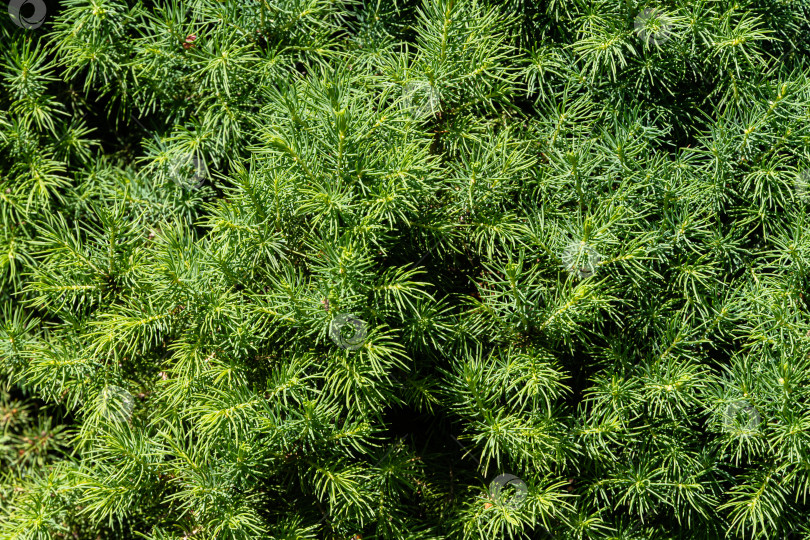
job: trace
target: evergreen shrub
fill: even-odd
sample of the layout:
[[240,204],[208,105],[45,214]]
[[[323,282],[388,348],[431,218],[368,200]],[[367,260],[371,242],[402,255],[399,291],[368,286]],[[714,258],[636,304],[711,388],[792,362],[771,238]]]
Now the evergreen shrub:
[[0,20],[0,539],[296,540],[649,539],[810,539],[810,326],[808,289],[810,265],[810,4],[805,0],[11,0]]

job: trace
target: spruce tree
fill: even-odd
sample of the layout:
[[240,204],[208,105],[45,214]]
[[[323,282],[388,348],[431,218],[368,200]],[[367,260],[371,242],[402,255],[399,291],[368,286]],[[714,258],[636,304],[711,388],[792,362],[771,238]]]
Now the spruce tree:
[[810,539],[810,306],[803,296],[810,284],[810,4],[802,0],[603,0],[10,0],[0,30],[0,539],[292,540],[651,539]]

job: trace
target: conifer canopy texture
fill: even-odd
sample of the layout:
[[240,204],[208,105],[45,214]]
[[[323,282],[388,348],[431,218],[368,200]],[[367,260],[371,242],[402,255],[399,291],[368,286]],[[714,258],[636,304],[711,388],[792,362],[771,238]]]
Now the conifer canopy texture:
[[0,74],[0,540],[145,540],[810,539],[810,2],[795,0],[2,0]]

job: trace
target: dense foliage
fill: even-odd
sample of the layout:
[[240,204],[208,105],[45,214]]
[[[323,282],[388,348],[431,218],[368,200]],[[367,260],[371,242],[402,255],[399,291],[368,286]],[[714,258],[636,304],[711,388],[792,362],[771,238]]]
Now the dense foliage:
[[788,0],[671,0],[647,4],[619,0],[70,0],[13,0],[0,29],[0,426],[0,539],[532,539],[810,538],[810,321],[806,293],[810,282],[810,3]]

